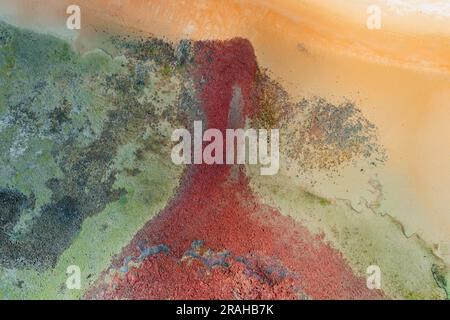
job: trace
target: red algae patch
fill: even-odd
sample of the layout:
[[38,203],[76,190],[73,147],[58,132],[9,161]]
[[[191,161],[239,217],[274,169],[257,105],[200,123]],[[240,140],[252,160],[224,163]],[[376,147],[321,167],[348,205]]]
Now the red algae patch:
[[[104,274],[85,298],[128,299],[373,299],[384,297],[380,292],[367,290],[364,278],[356,276],[339,253],[292,219],[281,215],[277,210],[261,203],[250,189],[244,166],[222,165],[193,165],[188,167],[177,195],[159,215],[145,225],[121,254],[120,258]],[[252,102],[258,100],[253,97],[258,68],[252,46],[247,40],[234,39],[226,42],[211,41],[195,43],[195,56],[191,71],[208,127],[224,131],[229,125],[230,106],[234,88],[239,87],[241,91],[241,114],[244,119],[253,117],[258,109]],[[140,256],[142,261],[127,269],[119,270],[127,258]],[[165,250],[143,257],[143,249],[155,246],[164,246]],[[108,273],[112,278],[106,280]]]

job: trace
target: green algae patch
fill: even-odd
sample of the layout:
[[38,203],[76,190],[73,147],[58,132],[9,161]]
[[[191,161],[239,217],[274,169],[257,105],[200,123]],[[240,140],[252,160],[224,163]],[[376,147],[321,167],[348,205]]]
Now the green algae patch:
[[[121,176],[116,183],[115,188],[125,188],[128,192],[122,199],[108,205],[105,210],[98,214],[85,220],[80,232],[71,245],[59,259],[55,268],[42,273],[31,271],[15,270],[15,278],[10,278],[3,282],[3,286],[14,279],[7,290],[0,290],[9,293],[8,298],[61,299],[80,299],[97,278],[101,272],[109,267],[112,258],[121,250],[123,246],[130,242],[135,233],[150,219],[162,209],[173,194],[176,187],[180,171],[179,167],[168,168],[163,159],[148,154],[148,159],[139,166],[143,171],[135,177]],[[67,276],[66,271],[70,265],[79,266],[81,271],[81,290],[69,290],[66,286]],[[20,288],[16,287],[19,280],[25,284]]]
[[[175,49],[164,41],[153,39],[122,39],[112,36],[106,46],[115,48],[113,57],[100,48],[80,55],[66,42],[54,37],[16,28],[0,22],[0,201],[3,205],[0,223],[0,298],[9,299],[70,299],[81,298],[88,288],[143,225],[162,209],[174,194],[183,171],[182,167],[174,166],[170,160],[171,143],[170,134],[174,128],[184,127],[188,115],[178,111],[180,96],[190,96],[189,88],[184,88],[185,67],[175,56]],[[77,265],[81,272],[81,290],[69,290],[66,285],[67,267]],[[153,48],[149,54],[142,51],[147,47]]]
[[432,266],[432,270],[433,276],[438,286],[445,291],[448,300],[450,300],[450,272],[447,267],[446,269],[444,266],[436,264]]
[[[290,216],[316,234],[321,234],[327,242],[342,253],[356,274],[365,277],[367,268],[372,265],[378,265],[381,270],[381,288],[388,297],[396,299],[446,299],[446,292],[442,288],[448,284],[444,281],[448,271],[442,261],[438,259],[422,240],[415,236],[408,238],[404,236],[400,225],[387,216],[378,215],[368,208],[357,213],[343,201],[330,202],[303,190],[294,177],[283,176],[269,177],[259,176],[257,171],[252,168],[248,168],[251,178],[251,187],[258,194],[262,201],[279,209],[281,213]],[[438,268],[440,276],[436,276]]]

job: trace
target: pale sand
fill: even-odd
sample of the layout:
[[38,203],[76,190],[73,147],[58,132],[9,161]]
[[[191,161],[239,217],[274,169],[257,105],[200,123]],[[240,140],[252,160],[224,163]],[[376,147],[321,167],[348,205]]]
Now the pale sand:
[[[429,243],[450,243],[450,125],[446,124],[450,116],[450,20],[431,14],[423,14],[406,11],[399,15],[387,6],[383,6],[383,26],[381,30],[369,31],[365,25],[367,5],[374,1],[314,0],[251,1],[181,0],[106,0],[96,1],[78,0],[83,12],[83,28],[75,44],[82,50],[89,49],[88,40],[94,28],[108,25],[112,27],[152,33],[175,41],[181,38],[202,39],[225,39],[239,36],[250,39],[255,49],[260,65],[269,69],[271,73],[295,98],[318,95],[337,102],[347,99],[354,100],[367,118],[379,128],[380,141],[386,148],[389,159],[384,167],[373,173],[382,186],[383,198],[380,209],[402,222],[408,235],[416,232]],[[40,28],[48,25],[50,31],[70,36],[76,34],[65,30],[65,7],[73,1],[50,0],[44,1],[4,0],[0,5],[3,15],[9,15],[8,20],[18,24]],[[330,199],[341,197],[340,191],[325,183],[313,190]],[[357,185],[346,198],[357,199],[363,186]],[[17,9],[4,11],[3,6]],[[389,2],[379,0],[380,4]]]

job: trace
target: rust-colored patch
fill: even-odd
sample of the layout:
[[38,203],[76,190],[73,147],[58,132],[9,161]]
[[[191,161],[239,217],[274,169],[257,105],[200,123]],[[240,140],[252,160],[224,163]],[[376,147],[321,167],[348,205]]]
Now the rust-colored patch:
[[[193,165],[188,168],[177,196],[160,215],[148,223],[125,249],[109,271],[113,276],[111,282],[107,282],[104,276],[86,298],[148,299],[290,299],[297,298],[330,299],[357,298],[367,299],[383,297],[380,293],[366,289],[364,278],[355,276],[340,254],[293,220],[280,214],[277,210],[260,203],[249,187],[244,167],[221,165]],[[241,87],[244,104],[243,116],[253,117],[256,112],[252,97],[257,67],[254,52],[249,42],[240,38],[225,42],[201,42],[196,44],[196,53],[193,72],[203,110],[210,127],[226,130],[233,86]],[[229,265],[212,268],[198,259],[182,259],[192,243],[201,240],[206,248],[200,247],[200,256],[210,249],[214,252],[230,252],[233,256],[228,260]],[[126,256],[137,256],[139,247],[163,244],[170,249],[169,253],[146,257],[142,263],[122,276],[116,270]],[[233,171],[238,173],[236,179],[228,179]]]

